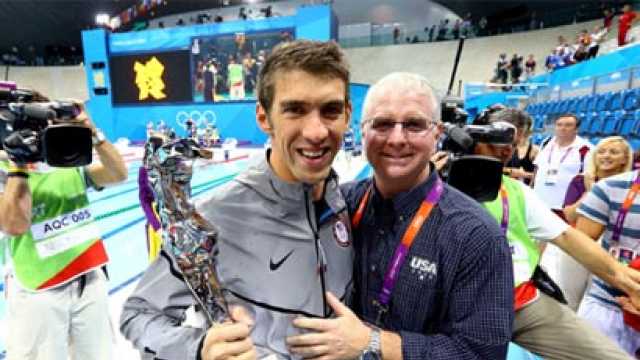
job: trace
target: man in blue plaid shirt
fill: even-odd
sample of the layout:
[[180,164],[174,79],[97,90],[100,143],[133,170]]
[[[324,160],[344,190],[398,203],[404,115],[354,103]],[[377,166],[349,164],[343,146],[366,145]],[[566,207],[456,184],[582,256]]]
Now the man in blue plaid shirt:
[[344,190],[352,219],[356,261],[354,270],[355,292],[351,310],[329,293],[327,298],[337,317],[333,319],[294,319],[294,324],[308,332],[288,339],[289,350],[305,358],[330,359],[353,359],[361,356],[366,359],[505,359],[513,321],[513,276],[510,250],[503,234],[494,219],[473,200],[443,183],[429,161],[436,144],[439,109],[438,102],[426,80],[420,76],[406,73],[394,73],[385,77],[369,90],[363,109],[363,136],[367,157],[374,169],[374,178],[344,186]]

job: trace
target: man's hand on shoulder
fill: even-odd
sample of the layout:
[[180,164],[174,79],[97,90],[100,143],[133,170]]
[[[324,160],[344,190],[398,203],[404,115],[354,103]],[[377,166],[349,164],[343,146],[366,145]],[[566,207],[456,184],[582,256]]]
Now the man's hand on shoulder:
[[248,360],[257,359],[257,354],[253,343],[250,337],[250,332],[253,325],[253,321],[243,308],[239,307],[231,308],[231,317],[234,322],[227,322],[215,325],[209,329],[205,337],[200,354],[201,360],[214,360],[231,358],[241,360]]
[[286,338],[291,353],[297,354],[304,358],[314,358],[326,360],[358,358],[366,348],[369,342],[371,331],[350,309],[331,293],[327,293],[326,297],[329,304],[334,311],[337,317],[332,319],[298,318],[293,321],[293,325],[306,333]]

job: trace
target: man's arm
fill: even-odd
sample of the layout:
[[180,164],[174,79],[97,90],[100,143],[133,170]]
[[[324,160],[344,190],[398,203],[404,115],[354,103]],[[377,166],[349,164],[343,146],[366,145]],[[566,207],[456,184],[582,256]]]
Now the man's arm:
[[[580,263],[592,273],[611,285],[623,291],[629,295],[634,304],[640,304],[640,272],[634,270],[619,263],[607,253],[591,238],[580,231],[569,227],[565,232],[553,241],[554,243]],[[585,229],[595,235],[598,229]],[[579,218],[579,223],[584,221]]]
[[10,168],[8,174],[0,170],[0,182],[4,183],[4,189],[0,183],[0,230],[12,236],[20,235],[28,231],[31,224],[32,204],[32,199],[30,190],[25,177],[8,175],[12,173],[27,173],[26,168],[21,168],[13,164]]
[[254,359],[256,355],[255,349],[249,337],[251,320],[244,312],[233,309],[232,318],[236,321],[217,325],[209,329],[180,325],[185,319],[185,311],[196,302],[186,286],[169,255],[162,251],[160,255],[145,272],[133,294],[124,303],[120,323],[120,332],[137,348],[159,359],[173,359],[204,360],[221,359],[236,355],[240,359]]
[[[94,146],[100,160],[100,162],[89,165],[86,169],[87,173],[95,185],[102,186],[123,181],[127,179],[128,170],[122,157],[114,146],[107,140],[105,139]],[[75,120],[82,123],[91,130],[93,135],[96,136],[98,131],[81,104],[77,104],[81,107],[82,111]]]

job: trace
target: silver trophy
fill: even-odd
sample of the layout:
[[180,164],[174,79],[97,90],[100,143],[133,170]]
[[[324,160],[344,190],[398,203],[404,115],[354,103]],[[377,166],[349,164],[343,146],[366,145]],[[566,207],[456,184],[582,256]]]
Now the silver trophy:
[[209,326],[229,318],[228,307],[216,271],[215,257],[218,251],[217,232],[215,226],[202,217],[189,200],[191,196],[191,181],[194,161],[199,158],[211,159],[212,153],[206,149],[202,149],[191,139],[172,140],[162,145],[162,139],[150,138],[146,145],[146,155],[143,160],[157,201],[162,225],[163,248],[173,256],[181,271],[187,285],[206,317]]

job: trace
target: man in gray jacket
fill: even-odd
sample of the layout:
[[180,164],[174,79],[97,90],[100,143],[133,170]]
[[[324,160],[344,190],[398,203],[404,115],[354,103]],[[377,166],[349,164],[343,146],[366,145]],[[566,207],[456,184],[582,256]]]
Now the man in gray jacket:
[[170,256],[163,252],[145,273],[136,290],[125,303],[120,323],[121,332],[138,348],[158,359],[214,359],[238,356],[244,358],[271,356],[286,359],[290,357],[284,339],[298,331],[290,324],[296,316],[328,317],[332,315],[324,294],[329,290],[344,301],[350,292],[353,254],[348,215],[331,164],[342,142],[343,134],[349,126],[351,106],[348,96],[349,73],[342,53],[336,44],[311,41],[294,41],[278,45],[267,59],[260,73],[256,114],[258,126],[270,137],[272,146],[261,161],[251,166],[211,197],[198,204],[198,211],[219,229],[218,273],[229,302],[247,310],[254,326],[250,330],[256,353],[246,350],[246,334],[236,328],[237,333],[230,335],[228,327],[237,324],[225,324],[209,329],[184,325],[185,310],[196,304]]

